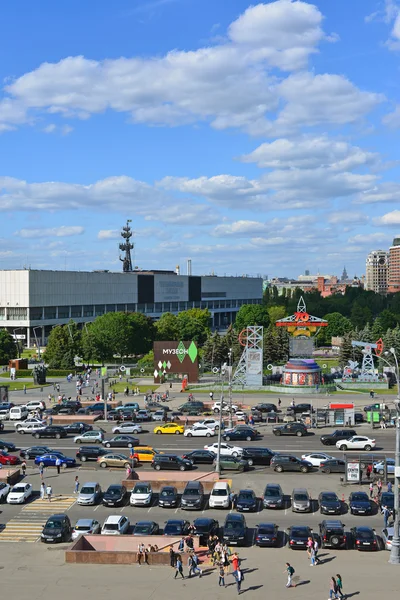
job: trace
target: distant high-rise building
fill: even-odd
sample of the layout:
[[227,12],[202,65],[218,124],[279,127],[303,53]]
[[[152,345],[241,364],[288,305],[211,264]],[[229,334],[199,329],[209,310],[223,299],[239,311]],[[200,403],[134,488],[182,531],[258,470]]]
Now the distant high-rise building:
[[366,262],[366,280],[365,289],[382,294],[386,294],[388,289],[389,253],[382,250],[376,250],[368,254]]
[[388,292],[393,293],[400,292],[400,238],[394,238],[393,243],[389,250],[389,263],[388,286]]
[[347,271],[345,266],[344,266],[341,278],[341,281],[345,281],[349,278],[348,277]]

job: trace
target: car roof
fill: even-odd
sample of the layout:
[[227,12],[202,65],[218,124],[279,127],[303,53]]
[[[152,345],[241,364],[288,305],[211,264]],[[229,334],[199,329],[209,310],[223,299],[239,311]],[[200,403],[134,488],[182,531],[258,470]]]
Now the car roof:
[[293,488],[293,493],[292,491],[293,495],[295,493],[304,493],[308,494],[308,492],[306,488]]
[[78,519],[78,520],[75,525],[75,527],[80,526],[89,526],[93,524],[94,519],[82,518],[84,519]]
[[338,520],[331,519],[333,520],[323,520],[322,523],[327,527],[336,527],[338,526],[343,527],[343,525],[341,521],[337,519]]
[[47,520],[58,519],[66,519],[69,517],[66,514],[62,513],[56,513],[50,516],[49,516]]
[[270,528],[268,527],[274,528],[276,525],[274,523],[270,522],[265,522],[265,523],[263,522],[258,525],[259,528],[263,527]]
[[174,486],[166,485],[161,488],[161,492],[163,490],[172,490],[176,492],[176,487]]
[[301,525],[293,525],[295,526],[291,526],[291,528],[290,528],[292,532],[295,531],[300,531],[309,530],[311,529],[307,526]]
[[354,528],[357,530],[355,531],[366,532],[370,532],[374,530],[370,527],[366,526],[358,526]]
[[105,523],[119,523],[121,519],[122,519],[124,515],[109,515],[104,522]]
[[80,487],[89,486],[94,486],[99,485],[98,482],[86,482]]
[[210,524],[210,523],[215,521],[215,519],[211,518],[199,517],[194,520],[194,524],[203,525],[205,525]]
[[178,524],[180,525],[184,523],[186,521],[182,519],[171,519],[166,522],[166,525],[171,524]]
[[231,513],[226,516],[226,521],[242,521],[244,520],[244,516],[241,514]]
[[155,522],[147,520],[141,520],[143,521],[139,521],[135,524],[136,526],[151,525]]

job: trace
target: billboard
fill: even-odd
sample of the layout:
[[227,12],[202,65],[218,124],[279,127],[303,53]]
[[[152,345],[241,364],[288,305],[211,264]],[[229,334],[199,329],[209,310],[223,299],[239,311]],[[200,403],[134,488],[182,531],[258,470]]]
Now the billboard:
[[162,379],[168,380],[174,378],[182,379],[186,376],[189,383],[197,382],[199,369],[198,366],[198,350],[195,342],[185,341],[164,341],[160,342],[154,342],[153,346],[154,356],[154,383],[160,383]]
[[360,482],[360,463],[358,462],[347,462],[346,469],[346,480],[349,482]]

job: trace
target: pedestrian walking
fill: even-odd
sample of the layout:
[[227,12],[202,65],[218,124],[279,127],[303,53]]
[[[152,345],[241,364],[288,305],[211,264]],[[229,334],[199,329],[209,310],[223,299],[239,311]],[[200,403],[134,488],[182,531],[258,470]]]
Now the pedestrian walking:
[[343,582],[342,577],[340,574],[336,574],[336,578],[337,594],[339,594],[341,599],[343,599],[345,595],[344,595],[342,590],[343,586]]
[[46,486],[45,482],[42,481],[40,488],[40,496],[41,500],[43,500],[45,496],[46,492]]
[[79,484],[79,479],[78,474],[76,477],[75,475],[74,486],[74,494],[78,494],[79,490],[80,482]]
[[291,566],[289,562],[286,562],[286,568],[284,572],[287,574],[287,580],[286,587],[290,588],[291,587],[296,587],[296,584],[293,584],[292,579],[295,572],[295,569]]
[[387,506],[383,506],[382,511],[381,511],[383,516],[384,522],[384,528],[387,528],[388,526],[388,522],[390,514],[390,512]]
[[282,407],[281,406],[281,400],[282,399],[278,398],[278,408]]
[[23,477],[25,477],[26,473],[26,470],[27,466],[25,461],[24,460],[21,464],[21,468]]
[[370,464],[368,464],[366,468],[366,476],[368,481],[370,481],[370,479],[372,471],[372,465]]
[[176,579],[178,575],[181,575],[181,578],[184,579],[183,568],[182,560],[180,555],[177,555],[176,560],[175,566],[176,570],[175,574],[174,579]]
[[46,486],[46,492],[48,501],[51,502],[52,494],[52,488],[50,484]]
[[374,485],[372,481],[369,486],[370,498],[374,497],[373,496],[374,490]]
[[377,491],[378,497],[380,497],[382,490],[382,482],[380,478],[377,483]]
[[233,574],[234,576],[239,566],[239,557],[237,553],[235,552],[232,556],[232,562]]
[[25,384],[24,383],[23,390],[24,394],[26,394],[27,389]]
[[170,564],[171,568],[175,568],[175,553],[173,547],[174,546],[170,546],[169,550]]
[[334,577],[331,577],[329,591],[330,600],[332,600],[332,598],[337,598],[337,585],[336,581]]
[[185,539],[183,536],[180,541],[178,546],[178,550],[179,552],[183,552],[185,548]]
[[55,463],[55,465],[57,470],[57,474],[60,474],[60,471],[62,462],[60,458],[58,456]]
[[309,555],[310,555],[310,566],[315,566],[316,563],[315,558],[315,552],[314,547],[311,547]]
[[239,565],[236,571],[236,574],[234,575],[236,580],[238,594],[242,593],[241,592],[241,587],[242,583],[244,580],[244,575],[240,567]]
[[320,559],[318,558],[319,546],[317,539],[315,539],[313,548],[314,552],[315,565],[317,565],[321,563]]
[[193,573],[193,576],[196,572],[199,573],[199,578],[203,577],[202,576],[202,571],[199,566],[199,561],[198,557],[194,551],[189,557],[189,563],[188,561],[189,571],[189,579]]
[[387,490],[390,494],[392,491],[392,483],[389,481],[387,484]]
[[223,563],[220,563],[219,566],[219,581],[218,585],[221,586],[226,587],[225,585],[225,581],[224,576],[225,578],[225,572]]
[[39,467],[39,472],[41,480],[43,481],[44,477],[44,467],[45,466],[41,465]]

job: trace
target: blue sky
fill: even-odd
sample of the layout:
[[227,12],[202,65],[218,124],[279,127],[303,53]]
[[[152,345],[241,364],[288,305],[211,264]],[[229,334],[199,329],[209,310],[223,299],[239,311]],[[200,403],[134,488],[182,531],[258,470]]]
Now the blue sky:
[[122,269],[118,257],[118,230],[129,217],[135,232],[135,264],[142,268],[173,268],[191,258],[194,273],[260,274],[296,276],[306,269],[339,275],[345,264],[350,275],[364,273],[366,254],[371,250],[390,247],[392,238],[400,232],[399,132],[400,122],[400,0],[322,0],[311,3],[287,0],[251,4],[243,0],[116,0],[112,1],[42,0],[39,5],[28,0],[0,4],[0,77],[3,85],[0,94],[0,205],[4,222],[0,234],[0,268]]

